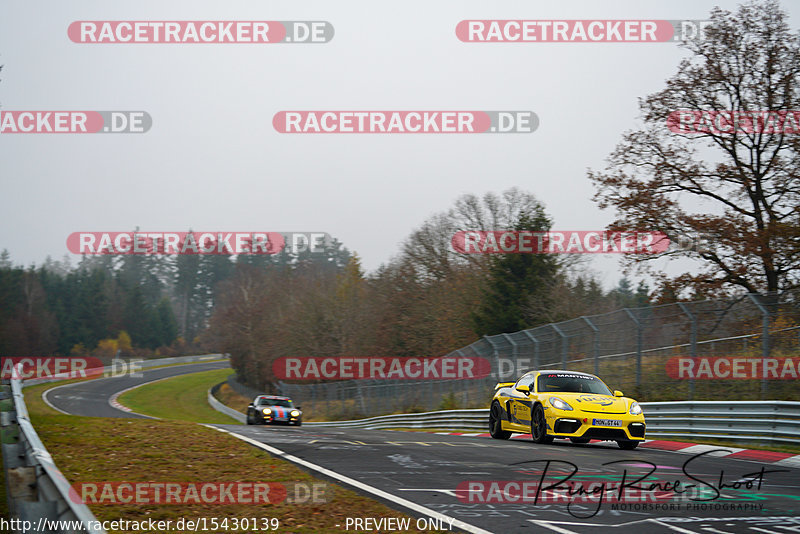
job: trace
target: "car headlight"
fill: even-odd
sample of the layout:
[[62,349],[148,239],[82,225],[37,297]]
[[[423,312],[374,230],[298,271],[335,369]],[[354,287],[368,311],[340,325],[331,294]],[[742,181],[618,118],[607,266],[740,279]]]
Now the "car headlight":
[[557,409],[567,411],[571,411],[573,408],[567,403],[561,399],[557,397],[550,397],[549,401],[552,406]]
[[635,401],[631,404],[629,412],[632,415],[638,415],[642,413],[642,409],[638,402]]
[[290,413],[291,416],[294,417],[299,417],[300,415],[300,411],[296,410],[292,410]]
[[270,415],[271,413],[271,409],[267,408],[263,409],[263,414],[266,415]]

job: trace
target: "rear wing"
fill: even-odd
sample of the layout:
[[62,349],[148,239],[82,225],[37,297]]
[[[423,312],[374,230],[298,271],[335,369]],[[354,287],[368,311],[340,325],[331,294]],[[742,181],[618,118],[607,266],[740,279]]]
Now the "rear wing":
[[496,391],[501,388],[514,386],[515,382],[505,382],[503,383],[497,383],[494,389]]

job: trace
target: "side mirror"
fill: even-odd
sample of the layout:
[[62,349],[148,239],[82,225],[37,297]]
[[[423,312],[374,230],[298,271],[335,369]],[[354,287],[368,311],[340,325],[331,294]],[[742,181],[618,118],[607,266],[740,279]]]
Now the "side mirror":
[[521,384],[516,387],[516,390],[526,394],[527,395],[529,395],[531,390],[529,386],[527,385]]
[[294,407],[298,410],[301,410],[302,412],[302,408],[303,407],[299,406]]
[[613,393],[614,396],[617,397],[622,397],[624,396],[622,392],[618,390],[615,390]]

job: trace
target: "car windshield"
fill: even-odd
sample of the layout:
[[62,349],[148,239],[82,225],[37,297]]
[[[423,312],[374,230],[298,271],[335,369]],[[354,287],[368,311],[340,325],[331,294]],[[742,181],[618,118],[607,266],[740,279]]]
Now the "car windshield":
[[258,405],[263,405],[285,407],[289,408],[292,407],[292,403],[290,400],[280,399],[260,398]]
[[564,373],[545,373],[538,376],[537,389],[539,393],[556,392],[565,392],[586,393],[606,395],[612,395],[612,393],[606,385],[600,380],[592,376]]

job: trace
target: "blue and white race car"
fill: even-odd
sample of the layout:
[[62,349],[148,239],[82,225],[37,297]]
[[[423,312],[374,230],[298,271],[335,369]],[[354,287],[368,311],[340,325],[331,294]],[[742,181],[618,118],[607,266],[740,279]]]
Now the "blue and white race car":
[[291,399],[287,397],[267,395],[260,395],[254,399],[247,409],[247,425],[260,424],[277,423],[301,426],[302,422],[302,412],[300,407],[295,407]]

